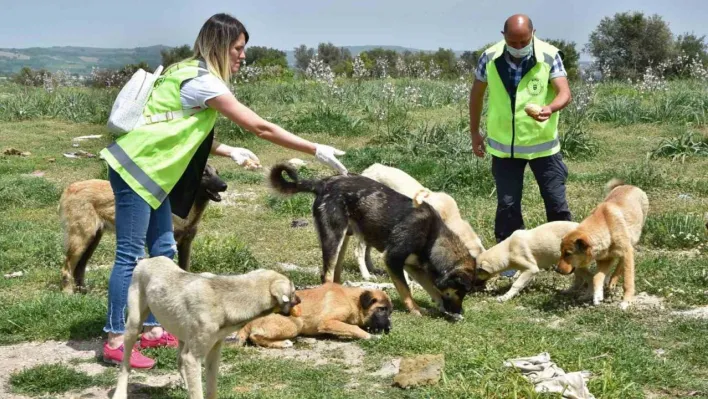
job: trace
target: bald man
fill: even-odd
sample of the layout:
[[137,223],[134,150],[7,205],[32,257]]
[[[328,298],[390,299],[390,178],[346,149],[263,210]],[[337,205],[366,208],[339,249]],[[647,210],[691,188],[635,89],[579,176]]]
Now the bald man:
[[[521,210],[524,169],[528,163],[539,186],[544,203],[548,221],[571,220],[571,214],[567,205],[565,183],[569,171],[562,159],[557,128],[559,112],[572,100],[560,50],[536,37],[532,22],[527,15],[514,15],[505,21],[502,33],[504,39],[487,49],[480,57],[469,103],[471,136],[475,155],[482,158],[487,151],[492,157],[492,168],[497,190],[497,208],[495,224],[495,237],[498,243],[507,238],[516,230],[525,228]],[[489,91],[486,125],[486,142],[479,129],[484,94],[487,87]],[[536,110],[525,110],[528,104],[536,105]]]

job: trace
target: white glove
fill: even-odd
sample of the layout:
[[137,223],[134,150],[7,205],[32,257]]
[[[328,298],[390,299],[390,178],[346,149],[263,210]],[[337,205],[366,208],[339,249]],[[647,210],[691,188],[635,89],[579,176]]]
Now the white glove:
[[230,153],[230,156],[238,165],[246,167],[260,167],[260,161],[256,155],[248,149],[242,148],[233,148]]
[[337,149],[330,146],[320,144],[316,144],[316,151],[315,156],[317,160],[332,168],[337,170],[344,175],[349,174],[346,168],[334,155],[344,155],[345,152]]

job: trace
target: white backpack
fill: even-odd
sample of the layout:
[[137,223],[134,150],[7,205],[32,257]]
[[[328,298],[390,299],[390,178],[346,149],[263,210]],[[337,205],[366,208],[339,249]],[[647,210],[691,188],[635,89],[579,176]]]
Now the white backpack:
[[147,102],[150,97],[155,83],[159,77],[163,69],[161,64],[153,73],[149,73],[142,69],[142,68],[135,72],[131,78],[124,86],[119,93],[113,105],[107,124],[109,131],[119,136],[123,135],[141,126],[174,119],[194,114],[202,109],[197,109],[169,111],[165,113],[152,115],[146,118],[142,115]]

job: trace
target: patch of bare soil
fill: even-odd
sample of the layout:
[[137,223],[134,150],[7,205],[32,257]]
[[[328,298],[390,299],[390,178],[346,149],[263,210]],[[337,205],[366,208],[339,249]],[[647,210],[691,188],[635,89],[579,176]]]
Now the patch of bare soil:
[[[8,382],[11,374],[26,368],[31,368],[43,364],[63,363],[89,375],[99,374],[107,369],[115,366],[105,364],[98,360],[102,352],[103,341],[99,340],[89,341],[70,341],[66,342],[56,341],[32,342],[0,347],[0,398],[15,399],[28,398],[28,396],[13,394]],[[166,374],[157,374],[153,372],[135,370],[131,379],[130,389],[132,397],[138,398],[142,397],[147,398],[147,394],[142,395],[136,392],[145,387],[160,387],[179,382],[179,376],[177,372]],[[92,387],[80,392],[69,392],[56,397],[61,398],[107,398],[114,388],[112,385],[108,387]]]

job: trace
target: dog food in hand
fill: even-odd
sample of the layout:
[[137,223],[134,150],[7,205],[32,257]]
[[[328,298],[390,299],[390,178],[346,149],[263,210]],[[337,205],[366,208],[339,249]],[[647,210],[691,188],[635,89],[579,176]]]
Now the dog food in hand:
[[295,305],[297,306],[293,306],[290,311],[290,316],[296,317],[300,317],[302,314],[302,310],[301,305]]
[[525,107],[525,111],[526,111],[528,115],[535,117],[539,115],[542,110],[542,106],[535,104],[527,104]]
[[254,170],[260,168],[261,166],[260,164],[250,159],[246,159],[246,160],[243,165],[243,167],[247,170]]

